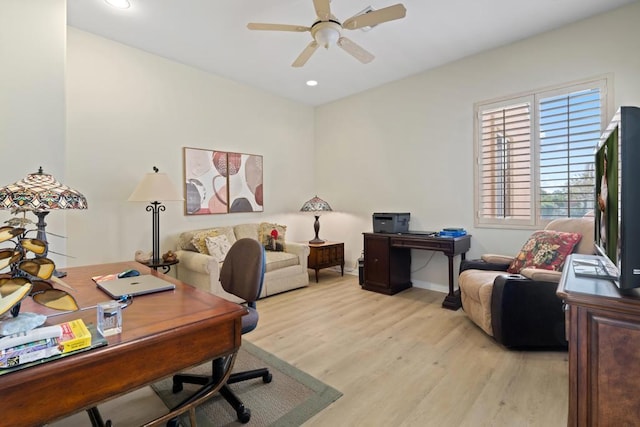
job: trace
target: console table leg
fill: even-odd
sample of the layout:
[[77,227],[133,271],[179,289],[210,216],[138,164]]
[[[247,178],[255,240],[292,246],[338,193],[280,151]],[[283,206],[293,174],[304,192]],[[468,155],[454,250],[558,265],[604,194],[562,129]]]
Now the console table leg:
[[[454,282],[453,263],[453,259],[454,255],[447,255],[448,259],[449,275],[449,292],[442,303],[442,307],[453,310],[458,310],[461,306],[461,299],[459,291],[454,291]],[[461,255],[464,256],[464,254]]]

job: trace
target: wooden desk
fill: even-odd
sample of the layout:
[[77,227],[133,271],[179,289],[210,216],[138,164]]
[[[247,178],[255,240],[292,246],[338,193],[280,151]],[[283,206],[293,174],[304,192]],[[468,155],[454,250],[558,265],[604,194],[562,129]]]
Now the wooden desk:
[[[123,310],[123,330],[121,334],[109,337],[107,346],[3,375],[0,380],[0,410],[3,425],[18,426],[41,425],[95,406],[104,401],[124,394],[190,367],[209,360],[236,352],[241,344],[241,317],[247,312],[243,307],[197,289],[132,261],[66,269],[67,275],[64,281],[74,288],[72,293],[81,307],[90,307],[99,302],[109,300],[108,296],[97,289],[90,277],[117,272],[132,268],[137,269],[143,274],[157,275],[176,284],[176,290],[135,297],[132,305]],[[81,317],[87,323],[96,323],[96,309],[92,308],[61,315],[34,302],[29,297],[22,302],[21,312],[37,312],[49,315],[48,324],[56,324]]]
[[437,251],[443,252],[448,258],[449,264],[449,292],[441,305],[446,308],[456,310],[461,307],[461,302],[459,290],[454,290],[454,279],[453,258],[459,254],[463,261],[470,246],[471,234],[459,237],[441,237],[418,234],[405,233],[399,234],[377,233],[364,233],[365,271],[363,289],[389,294],[393,294],[412,286],[410,279],[410,268],[411,262],[410,249],[417,249]]

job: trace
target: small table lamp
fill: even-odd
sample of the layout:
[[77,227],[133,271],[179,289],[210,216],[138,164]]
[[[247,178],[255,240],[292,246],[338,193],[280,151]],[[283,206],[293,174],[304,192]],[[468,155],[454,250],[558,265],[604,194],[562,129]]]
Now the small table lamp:
[[147,212],[152,212],[152,255],[151,264],[158,264],[161,262],[159,246],[159,211],[165,211],[165,206],[160,202],[167,201],[183,201],[184,199],[178,192],[166,173],[159,173],[158,167],[153,166],[154,173],[147,173],[131,195],[127,201],[149,202],[150,203],[146,208]]
[[319,212],[333,211],[329,204],[325,201],[315,196],[313,198],[304,203],[300,210],[300,211],[305,212],[314,212],[315,219],[314,226],[315,234],[315,238],[308,243],[315,244],[324,243],[324,240],[320,239],[318,235],[320,227],[319,220]]
[[[36,238],[47,243],[45,218],[50,210],[69,209],[87,209],[87,200],[81,193],[58,182],[52,175],[44,173],[41,166],[37,172],[27,175],[24,179],[0,188],[0,208],[22,211],[31,210],[38,217]],[[54,276],[63,278],[67,273],[55,271]],[[37,256],[47,258],[48,252],[48,244],[45,252]]]

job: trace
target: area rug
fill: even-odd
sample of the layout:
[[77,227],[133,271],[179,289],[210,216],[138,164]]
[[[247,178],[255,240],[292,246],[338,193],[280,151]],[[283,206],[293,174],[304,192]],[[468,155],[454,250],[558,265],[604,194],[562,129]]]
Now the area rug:
[[[196,411],[197,425],[201,427],[212,426],[298,426],[318,413],[340,397],[342,393],[247,341],[243,341],[233,371],[242,371],[265,367],[269,368],[273,376],[272,382],[265,385],[260,378],[230,385],[230,387],[251,411],[251,418],[248,424],[238,423],[235,411],[221,397],[217,396],[199,406]],[[173,394],[171,377],[153,385],[152,388],[168,407],[172,407],[196,390],[197,386],[185,384],[183,391]],[[210,374],[211,370],[210,362],[186,371],[201,374]],[[181,417],[181,425],[189,426],[188,416]]]

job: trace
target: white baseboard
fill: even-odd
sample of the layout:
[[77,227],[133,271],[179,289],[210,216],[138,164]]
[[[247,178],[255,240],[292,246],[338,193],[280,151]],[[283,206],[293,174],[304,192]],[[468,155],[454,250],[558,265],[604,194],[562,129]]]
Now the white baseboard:
[[[449,292],[448,285],[443,285],[429,282],[414,280],[412,278],[412,283],[414,287],[440,292],[446,294]],[[349,268],[345,267],[344,272],[346,274],[357,276],[359,275],[358,268]],[[336,266],[328,268],[339,273],[341,271],[339,266]]]
[[448,285],[447,286],[439,284],[428,282],[422,281],[412,280],[412,283],[414,287],[440,292],[446,294],[448,294],[449,290]]
[[[344,274],[348,274],[356,276],[360,275],[357,268],[349,268],[345,266],[344,270]],[[329,267],[328,269],[339,273],[341,272],[341,268],[338,266],[332,266],[334,267]]]

